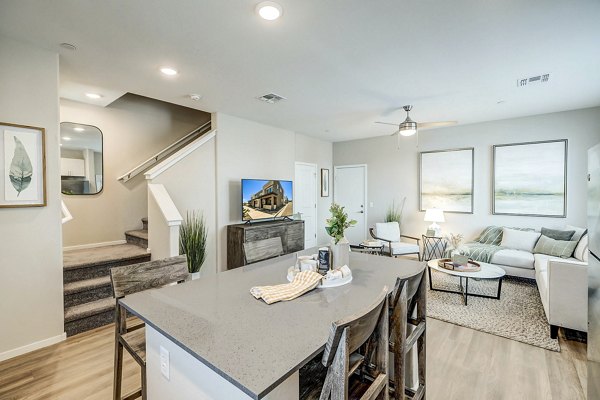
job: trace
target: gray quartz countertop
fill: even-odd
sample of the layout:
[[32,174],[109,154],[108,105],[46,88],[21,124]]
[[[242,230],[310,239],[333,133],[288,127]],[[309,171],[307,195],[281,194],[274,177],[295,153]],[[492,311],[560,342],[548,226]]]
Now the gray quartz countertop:
[[[397,277],[411,277],[425,269],[425,263],[416,261],[356,253],[350,253],[350,262],[353,278],[352,283],[336,288],[316,289],[292,301],[268,305],[249,293],[250,287],[286,283],[287,270],[295,261],[295,254],[216,274],[178,285],[134,294],[120,300],[126,308],[253,398],[262,398],[324,348],[332,322],[360,311],[372,303],[385,284],[392,291]],[[301,252],[305,254],[315,253],[316,249]]]

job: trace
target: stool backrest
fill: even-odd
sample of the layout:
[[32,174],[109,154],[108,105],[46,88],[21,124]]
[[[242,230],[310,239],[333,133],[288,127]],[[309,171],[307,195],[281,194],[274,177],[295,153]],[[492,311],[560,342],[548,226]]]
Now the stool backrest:
[[244,249],[244,256],[246,260],[246,263],[252,263],[272,258],[277,257],[283,254],[283,250],[281,237],[277,237],[244,243],[243,247]]
[[[392,308],[396,307],[400,297],[401,292],[400,287],[403,280],[407,281],[407,300],[411,305],[415,304],[413,300],[417,292],[425,274],[425,269],[419,273],[409,278],[405,279],[397,278],[393,293],[391,302],[390,303],[390,307]],[[409,310],[412,314],[412,309],[414,309],[414,306],[409,306]]]
[[150,289],[162,287],[169,284],[182,282],[188,279],[189,276],[187,264],[187,257],[184,255],[164,259],[111,268],[110,274],[114,297],[118,299],[122,298],[128,295]]
[[346,336],[348,343],[348,354],[355,352],[374,332],[381,315],[383,307],[387,305],[388,288],[385,286],[372,304],[364,310],[356,314],[335,322],[332,324],[329,337],[325,347],[322,362],[324,366],[329,367],[332,363],[335,357],[335,353],[338,348],[341,336],[346,330]]

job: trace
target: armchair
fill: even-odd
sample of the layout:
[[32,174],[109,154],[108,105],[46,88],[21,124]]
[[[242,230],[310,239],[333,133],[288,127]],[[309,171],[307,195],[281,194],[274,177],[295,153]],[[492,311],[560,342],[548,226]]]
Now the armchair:
[[[386,223],[376,223],[375,229],[370,227],[369,231],[372,237],[383,242],[384,246],[384,252],[391,257],[411,255],[416,255],[421,262],[420,243],[420,239],[418,238],[406,235],[401,235],[400,230],[400,225],[396,222],[388,222]],[[402,241],[402,238],[408,239],[416,241],[416,244]]]

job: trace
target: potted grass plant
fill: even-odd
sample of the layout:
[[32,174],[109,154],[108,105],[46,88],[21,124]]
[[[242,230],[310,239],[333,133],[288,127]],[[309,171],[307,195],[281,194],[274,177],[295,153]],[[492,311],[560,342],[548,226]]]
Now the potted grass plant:
[[401,226],[402,219],[404,206],[405,205],[406,197],[404,197],[398,206],[394,200],[391,205],[387,209],[385,217],[385,222],[397,222]]
[[355,225],[358,221],[349,219],[348,215],[345,211],[343,206],[333,203],[329,210],[331,213],[331,217],[325,221],[327,224],[326,229],[327,233],[332,239],[331,247],[333,260],[332,265],[338,267],[345,265],[349,265],[349,254],[350,250],[349,243],[345,236],[345,230]]
[[179,242],[180,254],[187,254],[188,271],[192,274],[192,279],[199,278],[201,268],[206,258],[207,230],[206,224],[202,212],[188,211],[185,219],[180,227],[180,240]]

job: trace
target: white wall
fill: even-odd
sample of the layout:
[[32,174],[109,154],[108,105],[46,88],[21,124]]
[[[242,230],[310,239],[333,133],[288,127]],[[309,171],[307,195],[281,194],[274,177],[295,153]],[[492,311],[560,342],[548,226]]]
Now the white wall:
[[[600,107],[571,111],[424,131],[419,134],[419,148],[416,147],[416,137],[401,138],[402,147],[398,150],[396,137],[384,136],[371,139],[333,143],[333,159],[335,165],[366,163],[368,167],[368,201],[374,203],[368,214],[369,226],[383,220],[386,210],[393,200],[399,201],[406,195],[405,215],[402,228],[403,233],[420,236],[429,224],[423,221],[424,213],[418,211],[418,151],[475,147],[474,214],[460,214],[446,213],[446,222],[441,226],[444,232],[464,233],[467,239],[474,237],[484,226],[491,225],[541,227],[562,226],[566,224],[586,226],[586,201],[587,149],[600,141]],[[569,139],[567,218],[522,217],[518,216],[497,216],[491,214],[492,145],[497,144],[557,139]]]
[[316,164],[317,168],[317,241],[319,245],[327,244],[331,241],[325,230],[325,221],[329,216],[329,210],[333,197],[333,190],[330,189],[330,197],[321,197],[321,169],[325,168],[330,170],[330,184],[332,184],[333,169],[332,158],[332,143],[324,141],[304,135],[296,134],[295,139],[295,161]]
[[62,339],[64,333],[63,318],[62,264],[60,181],[59,149],[58,54],[31,47],[27,44],[0,37],[0,121],[42,127],[46,129],[46,174],[47,206],[27,208],[0,208],[0,360]]
[[103,137],[104,186],[102,192],[96,195],[80,196],[62,196],[74,219],[64,226],[64,246],[70,246],[123,240],[125,230],[141,229],[141,218],[147,217],[147,194],[145,178],[142,174],[125,183],[117,181],[118,177],[210,119],[210,114],[199,111],[131,94],[127,94],[106,107],[97,106],[61,99],[60,116],[62,121],[72,122],[96,126],[102,131]]
[[[216,140],[213,138],[192,152],[176,164],[149,182],[163,184],[167,190],[172,200],[185,220],[187,211],[202,211],[207,227],[208,234],[206,259],[201,270],[202,274],[218,272],[216,260],[217,256],[216,225],[217,221],[216,214],[216,198],[215,194],[216,182],[216,167],[215,162]],[[150,243],[152,253],[154,245]]]

